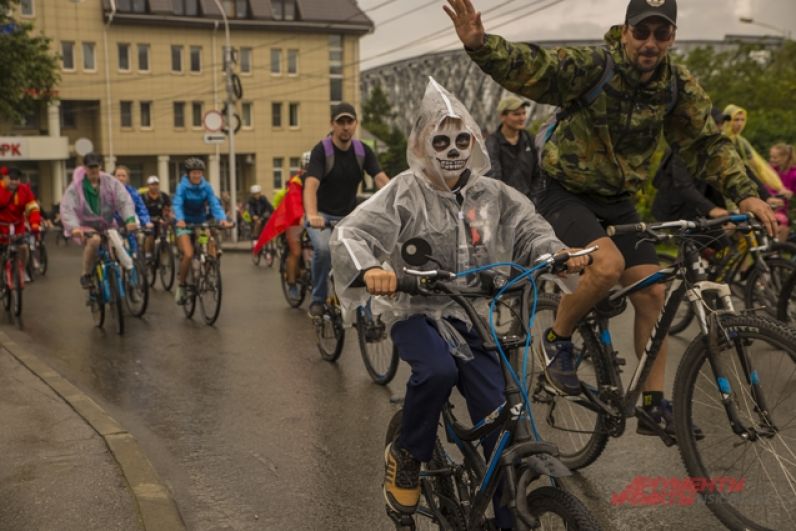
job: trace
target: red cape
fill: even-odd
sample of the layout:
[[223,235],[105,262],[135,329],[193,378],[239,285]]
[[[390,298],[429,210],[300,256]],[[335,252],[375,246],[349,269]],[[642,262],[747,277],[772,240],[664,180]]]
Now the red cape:
[[279,205],[274,211],[262,231],[253,250],[254,255],[259,253],[263,246],[291,226],[299,225],[304,214],[303,206],[302,185],[300,179],[296,178],[292,178],[288,184],[288,191]]

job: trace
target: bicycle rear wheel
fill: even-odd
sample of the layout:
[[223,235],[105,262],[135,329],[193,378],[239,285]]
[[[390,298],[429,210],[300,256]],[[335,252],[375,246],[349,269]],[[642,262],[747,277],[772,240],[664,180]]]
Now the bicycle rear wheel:
[[283,294],[288,305],[294,308],[298,308],[303,302],[305,298],[307,290],[306,286],[301,281],[303,265],[303,259],[299,258],[299,270],[296,284],[298,288],[298,293],[296,297],[292,297],[289,290],[289,285],[287,281],[287,259],[290,251],[284,251],[280,258],[280,280]]
[[342,316],[339,307],[335,305],[330,308],[327,304],[323,316],[313,318],[318,348],[322,358],[326,361],[333,362],[338,359],[344,346],[345,332],[343,325]]
[[46,246],[43,239],[39,243],[37,248],[39,265],[38,272],[41,276],[45,276],[47,272],[48,268],[48,255]]
[[95,268],[95,273],[93,277],[93,285],[89,290],[89,307],[92,314],[92,318],[94,323],[98,328],[102,328],[105,320],[105,300],[103,295],[102,280],[100,276],[99,268]]
[[110,294],[109,305],[111,309],[112,315],[115,319],[116,323],[116,330],[118,335],[123,335],[125,328],[122,295],[123,282],[119,277],[119,271],[113,267],[107,267],[107,280],[110,286]]
[[779,299],[787,280],[796,270],[796,264],[783,258],[768,258],[765,262],[769,270],[765,270],[758,265],[751,271],[746,281],[744,299],[745,307],[749,309],[760,306],[764,307],[767,314],[773,317],[777,317]]
[[580,500],[570,493],[561,489],[550,486],[542,486],[530,492],[526,497],[529,513],[538,519],[540,525],[539,529],[546,530],[574,530],[583,531],[592,530],[596,531],[600,530],[600,526]]
[[208,256],[203,266],[201,278],[198,281],[198,294],[200,309],[206,324],[210,325],[214,324],[218,317],[220,312],[222,297],[222,286],[220,270],[220,264],[217,259]]
[[174,250],[164,237],[160,242],[158,248],[157,255],[158,271],[162,287],[166,291],[170,291],[174,285],[176,267]]
[[398,354],[390,338],[385,325],[378,315],[374,316],[369,307],[358,307],[357,312],[357,320],[356,324],[360,351],[367,371],[373,381],[380,385],[385,385],[393,379],[397,370],[399,359]]
[[123,275],[125,287],[125,302],[128,309],[131,314],[136,317],[142,317],[148,307],[149,289],[149,284],[145,277],[146,268],[139,260],[135,260],[133,269],[124,271]]
[[[713,368],[708,360],[706,342],[700,336],[689,345],[678,368],[674,386],[674,414],[676,435],[681,455],[689,476],[723,482],[715,488],[701,493],[707,505],[722,522],[731,529],[796,529],[796,423],[796,331],[767,318],[748,315],[721,315],[716,357],[727,380],[717,384]],[[734,404],[740,422],[747,430],[744,436],[735,434],[723,405],[723,396]],[[701,428],[705,438],[697,442],[692,431],[695,425]]]
[[196,307],[198,283],[197,275],[195,274],[194,269],[197,268],[198,260],[195,256],[192,260],[191,266],[188,273],[186,284],[186,293],[184,293],[185,303],[182,307],[185,315],[189,319],[193,317]]
[[[573,470],[585,467],[595,461],[605,449],[609,437],[607,433],[608,415],[594,410],[583,394],[575,398],[561,396],[547,385],[542,364],[535,351],[528,361],[532,410],[536,421],[536,426],[542,439],[556,444],[560,451],[559,459],[569,468]],[[609,379],[602,357],[602,352],[591,333],[578,327],[572,337],[578,378],[595,395],[605,386],[609,385]],[[559,301],[559,296],[540,294],[537,304],[537,313],[534,323],[533,338],[542,338],[546,330],[553,325]],[[538,345],[534,345],[534,351],[538,350]]]
[[786,280],[784,284],[778,300],[777,318],[781,321],[789,323],[796,322],[796,271]]
[[13,314],[18,320],[21,317],[23,296],[22,267],[13,267],[13,276],[12,302],[11,306]]

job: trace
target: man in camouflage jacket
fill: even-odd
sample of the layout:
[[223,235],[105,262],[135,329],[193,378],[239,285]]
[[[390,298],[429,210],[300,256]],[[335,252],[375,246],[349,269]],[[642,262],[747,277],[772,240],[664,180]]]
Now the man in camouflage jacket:
[[[676,147],[692,175],[699,175],[739,205],[742,212],[752,212],[773,233],[773,211],[760,199],[731,143],[723,138],[710,117],[711,104],[707,95],[688,71],[669,57],[676,30],[676,0],[630,0],[624,24],[609,29],[604,47],[566,47],[548,50],[532,44],[510,43],[498,36],[486,34],[478,12],[469,0],[449,0],[445,9],[472,60],[506,89],[533,100],[569,110],[543,148],[542,169],[550,182],[538,206],[564,244],[574,247],[600,245],[573,295],[563,297],[554,325],[547,330],[539,348],[548,381],[560,394],[579,395],[580,385],[573,365],[571,336],[579,319],[617,283],[629,285],[659,269],[654,246],[631,235],[607,238],[604,226],[638,222],[632,194],[649,178],[649,162],[662,134],[671,147]],[[634,331],[636,352],[640,357],[664,302],[664,287],[658,284],[629,296],[636,312]],[[650,418],[672,434],[671,404],[662,398],[666,350],[665,342],[643,388],[643,404]],[[614,71],[596,98],[584,106],[584,95],[597,86],[610,62]],[[640,420],[638,433],[655,435],[655,429]]]

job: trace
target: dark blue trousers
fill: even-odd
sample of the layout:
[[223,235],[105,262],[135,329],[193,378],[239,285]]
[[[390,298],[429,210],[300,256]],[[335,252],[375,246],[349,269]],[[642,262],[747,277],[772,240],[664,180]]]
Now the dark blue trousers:
[[[504,381],[497,354],[484,351],[480,338],[474,330],[469,330],[464,322],[456,319],[449,320],[468,343],[475,358],[467,362],[454,357],[449,353],[448,346],[435,327],[432,320],[423,315],[415,315],[393,325],[391,335],[400,357],[411,366],[411,374],[406,387],[401,430],[397,443],[398,447],[407,449],[417,460],[426,462],[431,459],[442,409],[455,385],[465,398],[472,423],[478,422],[504,402]],[[511,528],[513,523],[510,512],[504,507],[499,508],[495,503],[496,523],[498,527]],[[481,442],[486,456],[490,456],[499,434],[495,432]],[[502,488],[499,488],[494,499],[498,501]]]

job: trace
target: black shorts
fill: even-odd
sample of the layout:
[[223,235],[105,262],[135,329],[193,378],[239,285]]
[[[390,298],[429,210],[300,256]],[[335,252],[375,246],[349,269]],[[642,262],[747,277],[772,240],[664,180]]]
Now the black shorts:
[[[631,197],[627,196],[609,200],[583,194],[577,194],[570,192],[557,182],[551,179],[539,203],[539,211],[551,225],[559,239],[569,247],[585,247],[590,243],[600,238],[606,237],[605,226],[638,223],[640,218]],[[638,234],[627,234],[611,238],[623,256],[626,268],[649,264],[659,265],[655,245],[647,241],[641,242]]]

